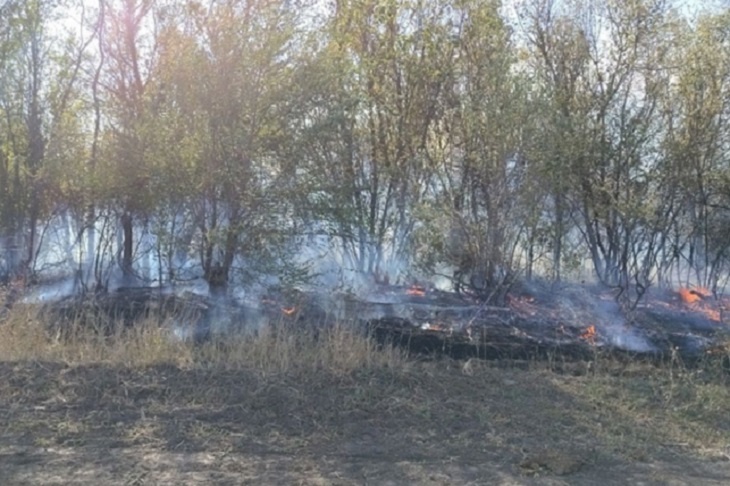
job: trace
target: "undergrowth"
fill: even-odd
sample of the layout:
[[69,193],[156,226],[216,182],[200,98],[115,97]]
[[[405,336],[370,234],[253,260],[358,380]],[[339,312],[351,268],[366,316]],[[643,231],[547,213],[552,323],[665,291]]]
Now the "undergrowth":
[[298,332],[295,328],[279,326],[265,327],[252,335],[229,338],[222,337],[202,344],[176,339],[170,330],[172,321],[152,316],[128,326],[121,322],[102,328],[90,326],[81,318],[59,325],[53,322],[36,307],[17,306],[0,317],[0,361],[58,361],[72,365],[96,363],[115,364],[129,367],[168,364],[183,368],[198,367],[236,368],[240,367],[253,368],[265,373],[326,370],[335,374],[346,373],[365,368],[404,368],[409,365],[405,353],[401,350],[390,347],[377,346],[373,341],[346,324],[331,326],[315,335],[308,332]]

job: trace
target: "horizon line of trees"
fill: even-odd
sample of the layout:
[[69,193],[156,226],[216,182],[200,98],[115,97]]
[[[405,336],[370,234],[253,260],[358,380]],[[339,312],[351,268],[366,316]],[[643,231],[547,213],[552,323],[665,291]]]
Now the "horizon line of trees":
[[717,291],[725,286],[730,267],[730,110],[730,9],[686,17],[668,0],[523,0],[504,5],[498,0],[130,0],[6,0],[0,4],[0,232],[2,273],[33,276],[43,271],[51,233],[61,227],[68,233],[58,268],[75,271],[86,288],[103,288],[114,270],[131,279],[138,275],[141,250],[154,255],[160,283],[181,278],[183,268],[195,267],[212,287],[272,274],[289,283],[312,276],[315,270],[301,255],[317,241],[354,272],[379,278],[396,271],[433,274],[449,267],[455,286],[497,302],[516,279],[538,276],[560,281],[589,261],[595,279],[619,290],[625,303],[636,303],[649,286],[691,282]]

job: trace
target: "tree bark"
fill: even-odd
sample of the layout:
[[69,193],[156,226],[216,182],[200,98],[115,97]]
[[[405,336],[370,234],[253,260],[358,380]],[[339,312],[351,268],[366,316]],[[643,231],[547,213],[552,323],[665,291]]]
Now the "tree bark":
[[121,267],[124,278],[128,278],[133,276],[133,253],[134,245],[133,240],[134,236],[133,221],[132,215],[128,212],[124,212],[121,217],[121,222],[123,234],[123,243]]

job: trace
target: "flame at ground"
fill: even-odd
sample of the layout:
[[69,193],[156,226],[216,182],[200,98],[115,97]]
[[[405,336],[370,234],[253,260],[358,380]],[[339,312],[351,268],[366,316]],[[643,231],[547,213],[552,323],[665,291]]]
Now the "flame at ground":
[[[677,291],[682,302],[690,306],[692,310],[696,311],[703,314],[709,319],[716,322],[722,322],[722,311],[712,305],[708,299],[712,297],[712,293],[706,288],[702,287],[692,288],[681,288]],[[724,305],[722,302],[720,305]]]
[[523,296],[518,295],[516,296],[508,293],[506,297],[509,303],[517,302],[518,303],[535,303],[536,299],[532,296],[528,295],[521,295]]
[[678,291],[681,301],[687,304],[690,304],[701,301],[712,296],[712,294],[707,288],[701,287],[691,289],[687,288],[680,288]]
[[406,290],[406,294],[412,296],[421,296],[421,297],[426,295],[426,291],[424,287],[418,285],[414,285],[412,286]]
[[595,325],[590,325],[580,336],[580,338],[585,340],[591,343],[595,343],[596,336],[597,334]]
[[[447,331],[453,331],[453,328],[443,323],[425,323],[421,325],[421,330],[442,332]],[[468,335],[468,329],[467,332]]]
[[293,307],[282,307],[282,309],[281,309],[284,314],[288,316],[292,316],[296,311],[296,307],[292,306]]

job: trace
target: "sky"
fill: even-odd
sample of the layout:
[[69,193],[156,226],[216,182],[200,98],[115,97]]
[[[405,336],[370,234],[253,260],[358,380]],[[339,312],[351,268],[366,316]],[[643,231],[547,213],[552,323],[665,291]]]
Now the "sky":
[[730,7],[730,1],[726,0],[680,0],[679,3],[683,3],[682,9],[685,13],[692,14],[703,9],[712,10],[719,10],[725,7],[725,8]]

